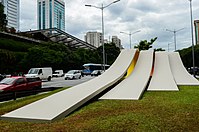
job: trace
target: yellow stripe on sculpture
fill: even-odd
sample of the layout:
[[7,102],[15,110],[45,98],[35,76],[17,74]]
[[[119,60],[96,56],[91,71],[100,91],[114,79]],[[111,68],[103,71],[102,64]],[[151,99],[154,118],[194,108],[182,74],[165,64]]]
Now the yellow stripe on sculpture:
[[126,76],[123,78],[127,78],[130,74],[131,76],[131,74],[133,71],[137,62],[139,55],[139,51],[138,53],[137,49],[134,57],[131,63],[131,64],[128,69],[127,72]]

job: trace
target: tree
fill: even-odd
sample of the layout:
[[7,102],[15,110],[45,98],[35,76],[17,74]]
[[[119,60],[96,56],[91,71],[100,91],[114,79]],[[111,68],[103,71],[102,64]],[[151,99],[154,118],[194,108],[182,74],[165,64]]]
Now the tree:
[[134,46],[135,49],[136,47],[139,51],[143,50],[147,50],[151,48],[152,48],[152,44],[157,40],[157,37],[153,38],[152,38],[149,43],[147,40],[144,40],[140,41],[138,45]]
[[155,51],[165,51],[165,49],[159,48],[155,49],[153,50]]
[[0,73],[7,73],[14,70],[15,69],[14,65],[15,66],[17,62],[16,61],[16,57],[15,53],[7,50],[1,49],[0,50]]
[[7,23],[6,14],[4,14],[4,7],[2,3],[0,1],[0,31],[2,31],[6,29]]
[[[120,52],[120,49],[117,47],[116,47],[114,43],[108,43],[110,44],[106,44],[104,45],[105,51],[105,60],[106,64],[107,64],[111,65],[115,60],[118,56]],[[103,49],[102,48],[104,47],[101,46],[97,48],[98,52],[98,53],[101,57],[102,58],[103,54]],[[102,63],[102,59],[101,60]]]
[[51,67],[55,69],[62,68],[64,62],[67,63],[68,63],[67,53],[60,51],[50,49],[46,47],[37,46],[33,46],[35,47],[30,48],[28,52],[24,58],[21,63],[27,67],[28,69],[32,67]]
[[[184,48],[186,49],[179,50],[180,55],[184,65],[186,68],[189,68],[193,66],[192,53],[192,47],[188,47],[190,48]],[[195,59],[195,66],[199,67],[199,60],[198,62],[199,58],[199,45],[195,45],[194,47]]]

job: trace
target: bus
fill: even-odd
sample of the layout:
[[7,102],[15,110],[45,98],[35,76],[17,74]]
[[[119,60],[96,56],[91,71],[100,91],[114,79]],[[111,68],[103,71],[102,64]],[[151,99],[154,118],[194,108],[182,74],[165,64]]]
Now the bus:
[[[82,70],[83,75],[89,75],[95,70],[103,70],[104,68],[103,69],[103,64],[96,64],[92,63],[88,63],[83,65],[84,69],[83,72]],[[106,64],[105,65],[105,70],[109,68],[111,66]]]

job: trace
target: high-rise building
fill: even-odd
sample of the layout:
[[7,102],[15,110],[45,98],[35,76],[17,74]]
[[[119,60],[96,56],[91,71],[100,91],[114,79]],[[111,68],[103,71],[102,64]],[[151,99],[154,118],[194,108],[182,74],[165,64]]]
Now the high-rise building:
[[122,48],[121,44],[121,40],[116,36],[112,36],[112,43],[115,43],[116,47],[120,48],[121,49]]
[[98,32],[87,32],[85,36],[85,41],[90,44],[98,48],[98,47],[102,45],[102,33]]
[[19,29],[19,2],[20,4],[19,0],[0,0],[0,1],[4,6],[4,12],[6,15],[8,21],[7,26],[8,27],[10,28],[13,27],[16,29],[17,32]]
[[196,40],[196,44],[199,44],[199,20],[195,20],[194,22],[195,28],[195,32]]
[[53,28],[57,28],[63,31],[65,31],[65,4],[63,0],[37,0],[37,23],[39,31],[41,29]]

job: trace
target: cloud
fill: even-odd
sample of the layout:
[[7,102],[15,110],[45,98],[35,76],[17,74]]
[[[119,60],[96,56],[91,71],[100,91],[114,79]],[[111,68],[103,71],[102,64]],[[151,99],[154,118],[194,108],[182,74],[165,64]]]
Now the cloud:
[[21,0],[20,3],[20,30],[24,31],[27,30],[32,29],[36,29],[37,27],[36,14],[37,16],[36,4],[35,0]]
[[[157,36],[158,38],[154,45],[154,48],[168,48],[168,43],[173,42],[173,36],[172,32],[164,31],[167,29],[173,30],[177,30],[181,28],[185,28],[185,29],[177,33],[177,46],[179,49],[190,46],[191,42],[190,22],[189,1],[187,0],[177,0],[173,1],[163,0],[120,0],[120,1],[110,6],[104,10],[105,38],[115,35],[121,38],[123,46],[126,48],[129,48],[129,36],[124,34],[120,34],[121,31],[130,32],[141,30],[141,32],[132,35],[132,45],[134,45],[140,41],[145,39],[149,40]],[[84,35],[88,31],[97,31],[101,32],[101,10],[96,8],[86,7],[85,4],[89,4],[94,5],[100,7],[102,3],[106,5],[114,1],[112,0],[100,0],[96,1],[90,0],[65,0],[66,14],[66,32],[67,32],[81,39],[84,39]],[[20,27],[23,31],[31,29],[37,29],[37,22],[36,17],[37,13],[36,0],[21,0],[21,14]],[[193,7],[193,19],[199,19],[198,13],[199,11],[199,0],[194,0],[196,1],[192,1]],[[174,51],[174,44],[170,44],[170,48]]]

